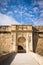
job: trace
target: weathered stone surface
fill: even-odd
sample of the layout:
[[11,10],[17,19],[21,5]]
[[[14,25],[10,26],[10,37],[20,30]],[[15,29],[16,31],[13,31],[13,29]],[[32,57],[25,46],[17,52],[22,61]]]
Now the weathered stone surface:
[[30,25],[13,25],[9,26],[0,26],[0,53],[1,53],[5,52],[3,53],[8,52],[14,52],[12,51],[17,52],[18,52],[18,46],[19,47],[21,48],[22,46],[22,49],[19,49],[19,50],[23,50],[21,51],[25,50],[28,54],[29,51],[33,51],[42,55],[43,55],[43,26],[34,26],[34,27]]

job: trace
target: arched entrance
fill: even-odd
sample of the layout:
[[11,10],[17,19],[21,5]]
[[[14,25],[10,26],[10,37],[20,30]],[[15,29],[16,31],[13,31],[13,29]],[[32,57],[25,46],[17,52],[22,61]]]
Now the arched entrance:
[[18,53],[25,53],[26,52],[25,49],[25,44],[26,40],[25,37],[19,37],[18,40]]
[[23,48],[22,46],[18,45],[18,53],[26,53],[26,52]]

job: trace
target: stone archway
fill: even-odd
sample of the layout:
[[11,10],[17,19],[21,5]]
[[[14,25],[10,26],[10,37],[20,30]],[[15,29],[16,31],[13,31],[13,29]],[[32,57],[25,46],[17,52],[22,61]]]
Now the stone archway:
[[19,37],[18,40],[18,52],[21,53],[25,53],[26,52],[25,47],[26,43],[25,45],[26,40],[25,37]]
[[18,53],[26,53],[25,49],[21,46],[19,44],[18,46]]

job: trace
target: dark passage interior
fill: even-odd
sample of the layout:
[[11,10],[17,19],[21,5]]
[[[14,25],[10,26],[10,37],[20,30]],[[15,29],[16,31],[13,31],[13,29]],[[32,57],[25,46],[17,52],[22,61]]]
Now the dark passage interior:
[[26,52],[22,46],[18,46],[18,53],[26,53]]

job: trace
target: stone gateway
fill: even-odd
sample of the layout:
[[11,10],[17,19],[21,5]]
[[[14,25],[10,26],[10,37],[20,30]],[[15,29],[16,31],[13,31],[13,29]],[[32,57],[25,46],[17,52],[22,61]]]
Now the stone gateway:
[[38,53],[42,55],[43,55],[43,26],[39,26],[25,25],[13,25],[9,26],[0,26],[0,55],[1,53],[12,52],[17,52],[17,53],[19,52],[22,53],[20,52],[25,53],[29,53],[29,51],[37,52]]

